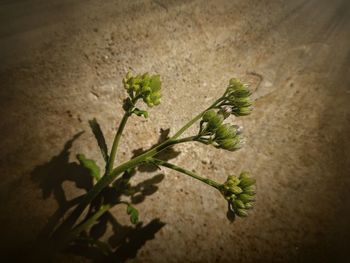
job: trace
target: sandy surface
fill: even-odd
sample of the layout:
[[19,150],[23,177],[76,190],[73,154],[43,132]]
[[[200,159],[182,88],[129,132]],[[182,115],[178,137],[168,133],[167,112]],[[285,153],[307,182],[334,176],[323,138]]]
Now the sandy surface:
[[[279,1],[255,0],[180,1],[54,0],[1,0],[0,5],[0,170],[2,179],[0,186],[0,216],[1,248],[12,256],[32,242],[44,227],[61,202],[79,195],[86,186],[77,184],[67,174],[75,171],[75,153],[81,152],[103,164],[87,121],[96,117],[104,130],[108,143],[112,142],[118,120],[122,116],[121,101],[125,95],[120,81],[127,71],[160,73],[163,81],[163,100],[160,106],[150,110],[150,118],[146,120],[134,117],[128,124],[118,159],[125,162],[140,147],[147,148],[157,142],[160,128],[171,128],[171,134],[186,121],[208,105],[222,93],[230,77],[238,77],[250,83],[254,89],[255,109],[251,116],[233,121],[244,126],[247,143],[242,150],[232,153],[192,143],[175,147],[182,153],[171,161],[219,181],[224,181],[228,174],[238,173],[243,169],[251,171],[257,178],[258,190],[256,206],[248,218],[229,223],[225,214],[226,204],[220,194],[200,183],[169,170],[163,171],[166,175],[156,192],[137,205],[144,227],[155,234],[135,247],[122,247],[136,253],[123,257],[131,262],[349,262],[350,212],[350,15],[350,2],[346,0]],[[91,262],[82,256],[64,255],[57,258],[56,262]],[[111,211],[122,224],[129,225],[123,208],[116,208]],[[142,172],[135,179],[135,183],[151,177],[158,172]],[[64,149],[66,142],[83,129],[83,134]],[[109,224],[104,240],[110,240],[113,230]]]

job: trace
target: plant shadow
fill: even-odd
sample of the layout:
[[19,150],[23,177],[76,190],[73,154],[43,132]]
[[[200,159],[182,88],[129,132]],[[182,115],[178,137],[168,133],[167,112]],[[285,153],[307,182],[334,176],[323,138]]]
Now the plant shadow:
[[[135,225],[124,225],[119,222],[112,213],[108,211],[99,218],[96,222],[89,230],[84,232],[65,249],[62,253],[75,254],[92,260],[95,262],[123,262],[136,257],[138,252],[146,242],[155,238],[155,234],[166,224],[156,217],[147,224],[140,222]],[[84,132],[79,132],[66,142],[61,152],[57,155],[53,157],[47,162],[34,168],[31,174],[31,179],[38,184],[42,192],[43,200],[52,196],[56,201],[58,205],[57,209],[49,218],[47,223],[39,234],[38,239],[38,244],[43,244],[52,234],[63,219],[71,209],[79,204],[85,194],[69,200],[66,195],[63,184],[68,181],[74,183],[77,188],[87,192],[94,186],[94,179],[89,175],[89,171],[77,162],[70,162],[69,159],[73,144]],[[99,196],[94,201],[90,207],[88,213],[94,213],[99,206],[106,203],[113,204],[121,204],[121,198],[127,198],[131,204],[138,204],[144,201],[147,197],[156,193],[158,189],[158,185],[164,178],[164,174],[158,174],[135,185],[131,185],[129,181],[138,171],[143,172],[153,172],[157,170],[157,167],[150,165],[143,165],[135,169],[127,171],[110,186],[104,189]],[[105,148],[103,135],[99,125],[95,119],[89,123],[101,149]],[[161,153],[156,157],[165,160],[169,160],[177,156],[181,153],[171,148]],[[167,139],[170,131],[161,129],[157,145]],[[112,234],[105,243],[99,240],[105,236],[109,225],[112,226]],[[134,151],[132,155],[137,156],[146,150],[141,148]]]

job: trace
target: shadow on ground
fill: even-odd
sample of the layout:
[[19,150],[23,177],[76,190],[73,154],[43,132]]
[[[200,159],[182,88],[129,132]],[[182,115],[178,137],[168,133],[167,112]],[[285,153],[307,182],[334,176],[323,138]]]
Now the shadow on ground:
[[[91,259],[95,262],[125,262],[126,260],[135,258],[140,248],[148,241],[154,239],[155,234],[166,224],[156,217],[147,224],[140,222],[133,226],[129,225],[122,225],[115,216],[107,210],[88,231],[84,231],[79,237],[69,244],[63,252],[80,256]],[[79,204],[85,194],[72,199],[68,200],[62,184],[68,181],[74,183],[77,188],[87,192],[94,186],[94,180],[87,169],[78,163],[69,161],[72,144],[81,136],[83,132],[79,132],[66,142],[61,152],[46,163],[35,167],[31,174],[31,178],[34,182],[38,183],[42,191],[42,198],[46,199],[53,196],[58,204],[58,209],[50,217],[47,224],[44,227],[38,237],[38,244],[44,244],[53,234],[62,221],[73,208]],[[135,185],[131,185],[129,181],[138,171],[147,172],[154,172],[159,168],[151,165],[143,165],[135,169],[127,171],[121,176],[110,186],[103,190],[100,195],[96,198],[89,208],[88,215],[91,215],[98,210],[101,204],[125,205],[121,199],[123,197],[129,199],[130,204],[137,204],[145,201],[146,197],[155,193],[158,189],[158,185],[164,178],[164,174],[159,174]],[[106,148],[103,135],[98,123],[94,120],[90,125],[99,145],[101,149]],[[181,153],[170,148],[156,156],[164,160],[169,160],[179,155]],[[161,130],[159,140],[155,145],[158,145],[168,138],[170,130]],[[108,225],[112,226],[112,234],[106,242],[99,241],[106,233]],[[133,152],[135,157],[146,150],[138,149]]]

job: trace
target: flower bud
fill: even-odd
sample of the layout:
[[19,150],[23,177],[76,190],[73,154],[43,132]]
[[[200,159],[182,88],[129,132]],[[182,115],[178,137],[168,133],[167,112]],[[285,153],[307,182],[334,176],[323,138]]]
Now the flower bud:
[[239,108],[233,108],[232,110],[232,114],[238,117],[239,116],[245,116],[249,115],[252,111],[252,108],[250,107],[241,107]]
[[256,181],[254,178],[250,177],[248,172],[242,172],[239,177],[240,181],[240,187],[244,188],[254,185]]
[[203,121],[208,123],[207,126],[207,130],[210,131],[215,131],[222,123],[224,119],[224,118],[221,114],[217,114],[214,110],[209,110],[203,115],[202,119]]
[[248,203],[252,201],[254,201],[254,197],[250,195],[246,194],[241,194],[240,193],[239,198],[243,203]]
[[236,136],[237,132],[236,126],[228,124],[223,124],[217,129],[215,135],[216,139],[220,140],[224,139],[233,138]]
[[148,73],[144,73],[142,76],[142,80],[141,83],[142,87],[146,87],[150,86],[150,81],[151,83],[152,75],[151,77]]
[[202,119],[204,122],[208,122],[217,115],[215,111],[216,110],[209,110],[205,112],[202,118]]
[[157,105],[160,103],[161,94],[160,93],[161,86],[160,75],[150,75],[146,73],[142,75],[132,76],[129,72],[123,80],[123,84],[125,88],[128,92],[131,98],[142,98],[145,103],[150,107]]
[[249,202],[250,203],[246,203],[245,206],[246,209],[250,209],[253,208],[253,203]]
[[238,209],[234,212],[236,212],[238,216],[243,217],[247,217],[248,215],[247,211],[244,209]]
[[230,138],[222,140],[217,140],[217,144],[218,143],[220,148],[225,149],[230,151],[234,151],[240,148],[241,147],[240,142],[240,138],[237,136],[233,138]]
[[256,193],[255,187],[256,186],[252,185],[251,186],[243,188],[243,192],[250,195],[255,195]]
[[255,180],[249,176],[249,173],[244,171],[240,175],[239,177],[232,175],[228,176],[226,182],[222,186],[221,191],[225,198],[228,202],[230,211],[234,213],[239,216],[244,217],[248,215],[247,210],[253,208],[254,197],[255,193]]
[[247,97],[251,95],[251,93],[248,88],[248,86],[247,84],[243,84],[240,80],[233,78],[229,81],[229,85],[226,91],[227,92],[229,97],[233,96],[238,98],[239,97]]
[[239,200],[235,200],[233,203],[234,207],[242,209],[246,208],[245,207],[245,205],[241,200],[237,199]]
[[226,182],[231,181],[233,182],[233,185],[238,185],[240,182],[239,178],[236,176],[230,175],[229,177],[228,175]]
[[237,107],[237,108],[244,107],[248,107],[252,105],[252,104],[249,97],[237,97],[233,94],[228,98],[231,105]]
[[240,194],[244,191],[238,186],[231,186],[230,189],[231,192],[235,194]]

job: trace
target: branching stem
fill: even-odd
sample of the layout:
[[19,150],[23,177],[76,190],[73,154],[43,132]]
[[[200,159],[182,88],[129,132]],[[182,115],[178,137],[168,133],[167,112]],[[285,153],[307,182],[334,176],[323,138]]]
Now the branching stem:
[[[52,240],[56,240],[58,244],[58,248],[66,242],[68,236],[73,235],[68,233],[72,231],[73,228],[76,222],[87,206],[98,196],[100,192],[117,178],[124,171],[135,167],[149,160],[158,153],[171,146],[179,143],[186,142],[196,139],[196,136],[192,137],[187,137],[182,139],[178,139],[184,132],[203,116],[206,111],[217,106],[224,98],[220,98],[209,107],[199,114],[186,124],[172,137],[161,144],[138,156],[128,161],[121,164],[117,167],[113,169],[113,166],[119,142],[126,123],[130,114],[127,112],[124,116],[119,127],[113,143],[108,165],[107,171],[104,177],[102,177],[86,195],[81,202],[62,224],[58,227],[51,237]],[[176,166],[171,165],[173,169],[178,169],[180,171],[217,188],[218,184],[208,179],[197,176],[193,173]],[[172,168],[166,163],[162,166],[169,166],[168,168]],[[108,210],[107,207],[100,207],[102,208],[106,209]],[[74,230],[72,234],[76,234]],[[94,215],[89,219],[89,220],[94,217]]]

